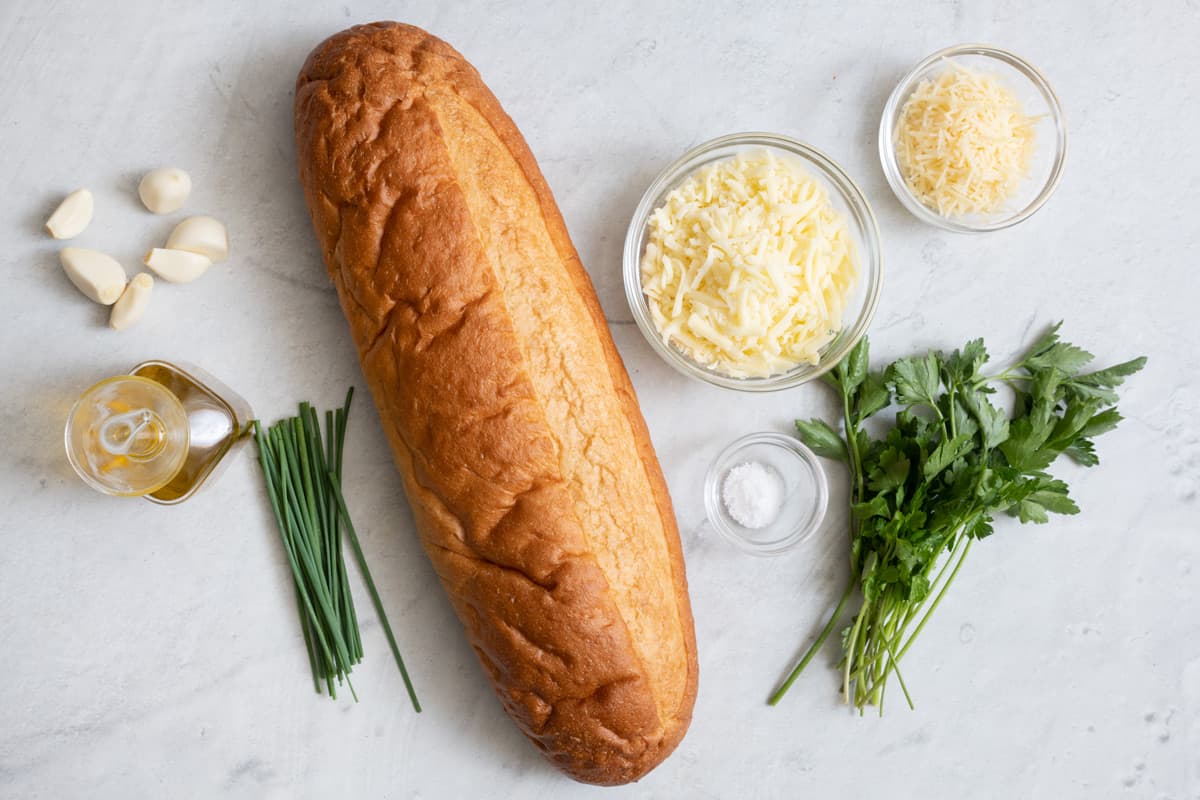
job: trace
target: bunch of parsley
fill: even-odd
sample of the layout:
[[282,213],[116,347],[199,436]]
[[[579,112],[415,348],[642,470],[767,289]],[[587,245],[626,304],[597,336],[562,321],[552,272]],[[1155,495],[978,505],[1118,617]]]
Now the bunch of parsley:
[[[842,436],[822,420],[796,421],[800,438],[817,454],[847,463],[851,477],[850,508],[851,580],[824,629],[768,702],[776,705],[832,632],[857,586],[863,600],[852,624],[843,632],[842,692],[861,712],[868,705],[882,706],[889,677],[894,673],[911,708],[913,704],[898,667],[959,572],[973,542],[992,534],[995,514],[1008,513],[1023,522],[1045,523],[1050,513],[1075,514],[1079,511],[1065,484],[1045,471],[1061,454],[1086,467],[1098,464],[1092,439],[1119,424],[1116,387],[1145,364],[1143,357],[1097,371],[1083,372],[1094,356],[1059,339],[1056,324],[1012,367],[989,377],[980,372],[989,358],[980,338],[947,356],[939,352],[898,360],[880,372],[869,371],[869,344],[865,337],[825,380],[841,395],[844,430]],[[894,405],[900,408],[883,438],[875,438],[863,428],[867,420]],[[991,398],[998,384],[1008,385],[1015,394],[1010,415],[993,405]]]

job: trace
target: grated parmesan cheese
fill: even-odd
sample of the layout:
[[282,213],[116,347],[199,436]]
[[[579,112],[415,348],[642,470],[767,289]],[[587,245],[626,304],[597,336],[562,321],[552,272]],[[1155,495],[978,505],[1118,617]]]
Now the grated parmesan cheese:
[[795,160],[754,150],[704,166],[673,190],[649,220],[649,238],[641,263],[642,286],[654,324],[663,340],[696,362],[732,377],[765,377],[784,372],[802,363],[818,364],[821,349],[838,334],[847,295],[857,279],[857,253],[843,218],[833,207],[825,190]]
[[922,80],[903,105],[894,138],[898,162],[907,184],[919,201],[945,217],[995,213],[1014,194],[1022,178],[1026,175],[1034,144],[1034,120],[1026,116],[1018,99],[994,77],[974,72],[948,60],[948,68],[934,80]]

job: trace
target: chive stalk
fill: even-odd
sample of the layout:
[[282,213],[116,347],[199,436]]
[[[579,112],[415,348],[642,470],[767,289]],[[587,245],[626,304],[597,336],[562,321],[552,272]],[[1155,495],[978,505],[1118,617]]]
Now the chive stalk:
[[330,472],[328,476],[337,503],[346,527],[347,534],[367,586],[395,660],[401,674],[415,711],[420,712],[421,707],[389,623],[376,587],[369,570],[356,533],[347,511],[337,478]]
[[337,687],[344,684],[356,702],[358,697],[349,677],[352,670],[363,658],[362,642],[343,554],[343,537],[349,541],[415,711],[422,710],[360,547],[340,486],[349,409],[354,389],[349,389],[342,407],[324,413],[324,431],[317,411],[307,402],[300,403],[297,416],[279,421],[265,430],[257,419],[253,423],[253,431],[275,521],[293,579],[299,621],[309,659],[314,691],[336,698]]

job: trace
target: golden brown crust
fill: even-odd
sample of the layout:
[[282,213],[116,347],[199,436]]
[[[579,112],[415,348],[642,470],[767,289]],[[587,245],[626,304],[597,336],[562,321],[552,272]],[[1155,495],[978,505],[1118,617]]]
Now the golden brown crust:
[[525,734],[558,766],[578,780],[611,785],[638,779],[671,753],[687,729],[696,692],[696,651],[681,550],[669,496],[633,391],[592,288],[548,188],[523,138],[471,66],[447,44],[414,27],[378,22],[338,33],[313,50],[299,75],[295,103],[298,165],[315,231],[352,332],[425,547],[499,697]]

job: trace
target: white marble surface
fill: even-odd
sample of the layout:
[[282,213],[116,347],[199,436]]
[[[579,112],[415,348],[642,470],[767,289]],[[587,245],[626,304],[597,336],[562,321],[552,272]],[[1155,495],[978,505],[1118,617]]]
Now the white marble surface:
[[[0,5],[0,229],[6,231],[0,338],[6,456],[0,463],[0,797],[688,797],[1093,797],[1200,798],[1200,394],[1197,320],[1200,194],[1200,13],[1195,2],[1128,4],[978,2],[557,4],[401,2],[6,2]],[[359,705],[312,696],[285,566],[253,459],[243,450],[217,484],[178,509],[91,494],[69,471],[59,440],[68,404],[87,384],[152,356],[195,361],[240,390],[264,418],[277,418],[303,397],[328,406],[362,378],[335,298],[324,277],[295,178],[291,122],[293,76],[312,45],[348,24],[390,17],[417,23],[448,39],[474,62],[525,133],[557,196],[638,389],[683,527],[700,650],[701,688],[691,732],[673,757],[639,785],[611,791],[576,785],[552,771],[509,723],[492,696],[422,553],[370,405],[360,404],[351,423],[347,490],[383,595],[428,711],[417,718],[408,707],[365,593],[358,592],[368,658],[355,674]],[[872,335],[880,358],[984,336],[1001,358],[1051,320],[1066,318],[1066,334],[1110,361],[1145,352],[1151,363],[1124,394],[1125,425],[1102,440],[1100,469],[1063,469],[1085,513],[1035,530],[1007,522],[975,553],[907,663],[915,713],[896,702],[884,718],[858,718],[839,705],[831,653],[817,661],[780,708],[766,708],[764,696],[823,618],[845,577],[841,480],[835,474],[835,512],[818,543],[785,557],[758,561],[693,533],[702,518],[699,488],[706,462],[731,438],[831,410],[820,387],[750,398],[688,382],[657,360],[630,322],[619,280],[621,238],[639,194],[662,165],[697,141],[745,128],[783,131],[825,148],[860,182],[880,218],[887,276]],[[886,94],[908,65],[941,46],[973,39],[1009,46],[1041,66],[1061,95],[1071,120],[1071,156],[1062,186],[1045,210],[1014,230],[980,237],[952,236],[918,224],[894,201],[876,161],[875,130]],[[227,220],[235,255],[191,287],[160,286],[143,324],[121,335],[64,280],[40,223],[61,194],[81,184],[96,192],[97,218],[79,243],[107,249],[130,265],[173,224],[139,209],[133,187],[141,171],[164,163],[187,167],[197,187],[188,208]]]

